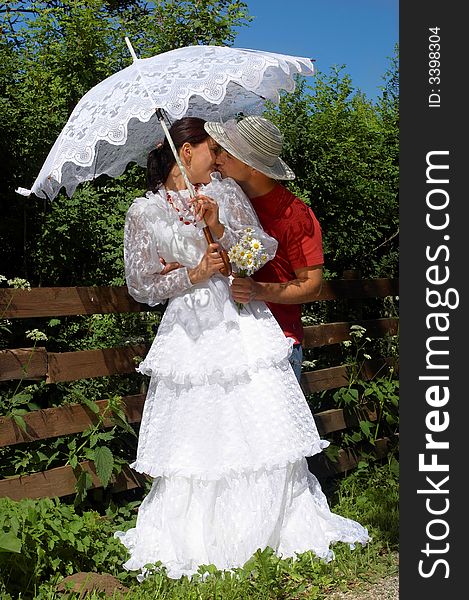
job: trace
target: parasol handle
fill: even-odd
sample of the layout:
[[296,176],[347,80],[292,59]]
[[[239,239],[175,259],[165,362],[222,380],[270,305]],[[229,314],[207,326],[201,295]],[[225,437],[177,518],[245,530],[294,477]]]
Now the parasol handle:
[[[219,252],[225,266],[219,270],[221,274],[227,276],[231,275],[232,271],[231,266],[227,253],[224,249],[220,248]],[[203,230],[207,243],[208,244],[214,243],[213,237],[209,227],[205,226]]]
[[[194,187],[188,177],[185,169],[181,161],[164,119],[163,109],[157,108],[155,111],[168,141],[177,164],[180,170],[189,192],[191,198],[194,199],[197,195]],[[228,276],[232,273],[231,265],[226,251],[221,248],[219,252],[225,266],[220,271],[223,275]],[[215,242],[211,232],[208,226],[204,226],[203,231],[208,245]]]

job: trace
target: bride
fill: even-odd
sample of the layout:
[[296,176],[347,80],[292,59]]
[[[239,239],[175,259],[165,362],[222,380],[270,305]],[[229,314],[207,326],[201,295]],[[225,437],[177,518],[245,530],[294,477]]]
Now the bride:
[[[201,564],[213,564],[221,570],[242,566],[257,550],[271,547],[279,556],[288,557],[309,550],[327,561],[334,557],[330,545],[339,541],[365,544],[369,539],[367,530],[358,523],[332,513],[316,477],[309,472],[305,457],[319,453],[329,442],[320,439],[314,420],[289,361],[292,341],[287,339],[264,302],[253,301],[239,311],[230,294],[230,278],[220,273],[224,266],[221,252],[236,244],[249,226],[270,260],[274,257],[278,243],[263,231],[248,199],[234,180],[215,174],[215,142],[207,135],[202,118],[186,117],[174,123],[169,131],[189,178],[198,191],[192,201],[167,140],[148,155],[148,193],[131,204],[125,221],[124,248],[126,280],[130,296],[151,306],[169,301],[153,344],[137,370],[151,377],[139,433],[137,456],[131,467],[154,478],[151,490],[140,505],[135,528],[115,534],[130,552],[125,569],[140,571],[140,581],[147,575],[145,565],[161,561],[171,578],[194,575]],[[217,240],[208,246],[202,229],[207,224]]]

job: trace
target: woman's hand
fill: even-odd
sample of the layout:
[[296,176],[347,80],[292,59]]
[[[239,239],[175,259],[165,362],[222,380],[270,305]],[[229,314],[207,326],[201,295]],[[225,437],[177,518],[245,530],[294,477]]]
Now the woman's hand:
[[203,195],[199,195],[190,201],[194,207],[194,212],[197,220],[200,221],[204,219],[207,226],[209,226],[211,230],[218,238],[222,237],[224,231],[224,227],[219,220],[219,208],[217,202],[208,196]]
[[192,269],[188,270],[189,277],[193,285],[207,280],[220,270],[224,265],[223,261],[218,251],[219,245],[220,244],[214,243],[208,245],[207,249],[200,262],[199,265]]

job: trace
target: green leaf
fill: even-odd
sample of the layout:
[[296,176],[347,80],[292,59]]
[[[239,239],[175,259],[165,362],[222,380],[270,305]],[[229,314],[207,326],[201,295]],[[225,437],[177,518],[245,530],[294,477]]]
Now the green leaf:
[[327,458],[333,462],[337,462],[339,455],[340,448],[337,446],[331,443],[328,447],[324,449],[324,453],[327,457]]
[[25,422],[22,416],[18,414],[14,414],[13,413],[12,418],[16,424],[21,429],[25,432],[27,432],[27,427]]
[[96,444],[99,438],[98,434],[95,432],[93,432],[89,437],[88,444],[89,442],[90,448],[93,448]]
[[39,450],[35,452],[36,460],[39,461],[46,461],[48,460],[48,456]]
[[14,395],[11,400],[14,404],[21,403],[25,404],[28,403],[32,398],[32,394],[24,393],[20,393]]
[[95,449],[95,456],[94,463],[96,468],[96,472],[103,486],[103,487],[107,487],[111,476],[114,464],[114,458],[112,453],[109,448],[102,446]]
[[0,552],[4,552],[21,553],[22,543],[20,539],[16,537],[13,533],[9,532],[10,533],[0,533]]
[[93,413],[98,414],[100,413],[100,409],[96,403],[83,396],[81,398],[82,401]]
[[77,482],[75,487],[76,489],[76,496],[74,502],[75,506],[79,505],[86,497],[86,493],[88,489],[92,487],[93,481],[92,483],[92,478],[90,473],[86,471],[82,471],[78,477]]
[[359,424],[361,431],[368,437],[370,437],[370,433],[372,425],[373,424],[369,421],[360,421]]
[[84,448],[83,452],[86,459],[93,461],[95,460],[95,450],[92,448],[87,447],[89,448]]
[[112,418],[112,422],[113,420],[114,424],[128,433],[135,437],[138,437],[136,433],[132,427],[130,425],[125,418],[125,414],[123,419],[119,414],[117,414],[113,413]]

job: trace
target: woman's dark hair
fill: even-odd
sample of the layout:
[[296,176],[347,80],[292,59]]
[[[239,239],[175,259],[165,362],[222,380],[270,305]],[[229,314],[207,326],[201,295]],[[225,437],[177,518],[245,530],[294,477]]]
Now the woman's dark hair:
[[[147,161],[147,186],[148,190],[155,192],[166,180],[172,167],[176,161],[166,136],[164,142],[160,144],[148,154]],[[169,129],[170,135],[178,152],[182,145],[187,142],[193,145],[197,145],[209,137],[208,133],[204,129],[205,120],[197,117],[183,117],[173,123]]]

